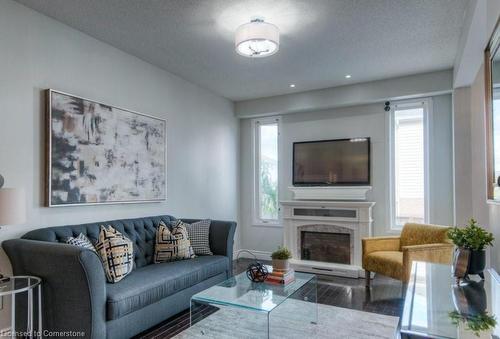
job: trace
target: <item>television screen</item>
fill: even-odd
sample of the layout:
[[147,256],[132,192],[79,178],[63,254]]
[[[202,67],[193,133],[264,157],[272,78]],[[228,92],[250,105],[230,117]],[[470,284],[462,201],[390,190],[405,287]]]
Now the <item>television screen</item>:
[[297,142],[293,144],[293,184],[297,186],[322,186],[345,185],[370,185],[370,138],[352,138],[350,139],[327,140],[321,141]]

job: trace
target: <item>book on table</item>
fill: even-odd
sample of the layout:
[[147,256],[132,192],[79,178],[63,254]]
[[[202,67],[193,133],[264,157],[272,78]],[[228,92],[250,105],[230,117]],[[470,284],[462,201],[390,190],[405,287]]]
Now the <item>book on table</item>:
[[279,275],[281,275],[294,274],[294,270],[292,268],[284,269],[273,268],[273,266],[269,265],[265,265],[266,268],[270,274]]
[[286,285],[295,281],[295,277],[292,277],[285,280],[285,279],[270,277],[268,276],[265,281],[272,284]]
[[283,270],[273,269],[269,274],[266,279],[266,281],[270,283],[281,284],[288,284],[294,281],[295,279],[294,271],[293,269]]
[[286,270],[275,270],[271,272],[272,275],[280,277],[285,277],[289,276],[294,275],[294,271],[293,269],[290,269]]

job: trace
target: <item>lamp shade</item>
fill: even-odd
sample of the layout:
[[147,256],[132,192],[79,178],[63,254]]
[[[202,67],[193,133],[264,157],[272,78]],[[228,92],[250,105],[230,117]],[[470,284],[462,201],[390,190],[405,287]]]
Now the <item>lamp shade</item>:
[[0,188],[0,225],[8,225],[21,224],[26,221],[26,207],[25,194],[24,189],[14,188]]
[[236,30],[235,37],[235,48],[237,53],[246,57],[259,58],[273,55],[279,50],[279,29],[274,25],[263,21],[263,19],[254,19],[250,22],[242,25]]

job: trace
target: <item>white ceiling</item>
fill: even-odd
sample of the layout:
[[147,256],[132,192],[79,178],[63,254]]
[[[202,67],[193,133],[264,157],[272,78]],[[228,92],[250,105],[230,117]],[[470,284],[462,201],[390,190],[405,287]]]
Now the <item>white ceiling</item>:
[[[153,64],[232,100],[239,100],[276,95],[451,68],[455,58],[467,0],[165,0],[17,0],[21,3]],[[261,59],[247,59],[236,54],[233,45],[233,35],[236,27],[257,15],[279,26],[282,35],[280,50],[276,55]],[[352,79],[345,79],[345,74],[352,74]],[[289,83],[296,83],[296,88],[290,88]]]

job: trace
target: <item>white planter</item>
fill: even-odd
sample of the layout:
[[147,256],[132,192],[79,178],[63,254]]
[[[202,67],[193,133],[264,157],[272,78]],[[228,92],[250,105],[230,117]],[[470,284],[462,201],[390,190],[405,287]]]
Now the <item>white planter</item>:
[[273,269],[288,270],[290,266],[289,264],[289,260],[288,259],[284,260],[278,259],[272,259],[272,263]]

